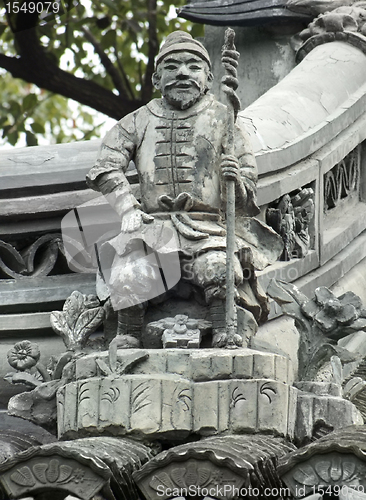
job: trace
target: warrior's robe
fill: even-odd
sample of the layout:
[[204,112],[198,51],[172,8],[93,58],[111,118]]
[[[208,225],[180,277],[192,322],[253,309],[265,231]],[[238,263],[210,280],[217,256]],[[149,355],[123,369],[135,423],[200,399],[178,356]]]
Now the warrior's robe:
[[[112,196],[120,215],[134,208],[138,208],[154,216],[154,222],[145,226],[150,235],[147,245],[154,247],[151,238],[152,226],[157,234],[168,227],[175,233],[181,256],[193,256],[211,251],[225,251],[226,245],[224,216],[225,208],[225,183],[221,174],[220,165],[224,151],[227,108],[209,94],[185,111],[170,108],[164,99],[156,99],[120,120],[104,138],[96,163],[87,176],[88,185],[107,196],[109,200]],[[245,269],[262,269],[271,262],[275,261],[282,250],[282,244],[278,236],[267,226],[252,218],[259,210],[255,202],[257,174],[255,159],[252,153],[248,137],[244,129],[235,125],[235,155],[238,160],[244,189],[236,188],[236,247],[238,260]],[[266,315],[266,299],[259,289],[253,271],[250,282],[238,287],[239,301],[243,306],[252,311],[257,320],[263,320]],[[139,202],[132,194],[125,173],[131,160],[136,164],[141,193]],[[121,258],[129,252],[127,235],[121,235],[108,242]],[[144,239],[144,228],[140,236]]]

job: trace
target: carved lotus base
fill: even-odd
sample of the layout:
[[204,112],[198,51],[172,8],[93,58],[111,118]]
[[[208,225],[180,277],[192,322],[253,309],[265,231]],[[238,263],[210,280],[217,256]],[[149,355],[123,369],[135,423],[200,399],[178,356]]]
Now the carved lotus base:
[[250,380],[236,379],[196,382],[171,374],[136,374],[117,377],[97,377],[70,383],[58,391],[58,429],[60,438],[73,438],[78,436],[108,433],[115,435],[131,435],[152,437],[181,439],[193,433],[205,436],[219,433],[268,432],[276,434],[293,436],[296,410],[296,394],[297,390],[282,382],[262,378]]

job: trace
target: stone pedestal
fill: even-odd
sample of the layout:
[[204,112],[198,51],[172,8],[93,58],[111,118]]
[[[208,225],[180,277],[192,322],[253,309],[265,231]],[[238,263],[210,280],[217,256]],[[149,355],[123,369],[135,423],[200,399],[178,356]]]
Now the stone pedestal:
[[292,368],[288,359],[275,354],[259,352],[247,349],[229,350],[204,349],[198,350],[167,349],[146,351],[126,350],[117,352],[120,366],[125,366],[139,354],[143,355],[139,361],[131,365],[131,373],[122,375],[114,374],[103,378],[97,368],[108,364],[108,353],[87,356],[77,361],[76,370],[77,381],[68,384],[59,391],[57,397],[59,438],[106,433],[153,437],[183,439],[193,433],[205,436],[226,433],[234,434],[264,432],[293,437],[296,411],[296,389],[292,387]]

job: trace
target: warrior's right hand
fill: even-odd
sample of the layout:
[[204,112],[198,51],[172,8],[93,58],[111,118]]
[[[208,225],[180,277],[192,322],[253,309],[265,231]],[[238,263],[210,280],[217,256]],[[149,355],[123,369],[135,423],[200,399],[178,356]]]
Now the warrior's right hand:
[[121,229],[122,233],[129,233],[133,232],[137,230],[141,227],[143,223],[148,224],[154,221],[154,217],[138,209],[135,209],[128,212],[123,215],[122,220]]

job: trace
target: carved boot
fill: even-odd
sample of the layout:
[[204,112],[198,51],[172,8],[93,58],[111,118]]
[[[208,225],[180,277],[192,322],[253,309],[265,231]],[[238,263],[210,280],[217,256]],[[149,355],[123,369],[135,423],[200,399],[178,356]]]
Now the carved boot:
[[134,306],[124,309],[118,311],[118,317],[117,336],[109,343],[109,361],[112,372],[116,372],[117,364],[117,349],[128,349],[141,347],[141,335],[146,305],[142,304],[139,304]]
[[226,314],[225,301],[221,299],[214,299],[210,305],[210,313],[212,324],[212,347],[217,347],[221,348],[230,347],[241,347],[243,342],[242,338],[239,334],[235,334],[231,342],[228,336],[226,321]]
[[141,347],[141,337],[146,305],[144,304],[137,304],[137,305],[118,311],[118,315],[117,336],[115,340],[118,339],[118,348],[137,348]]

